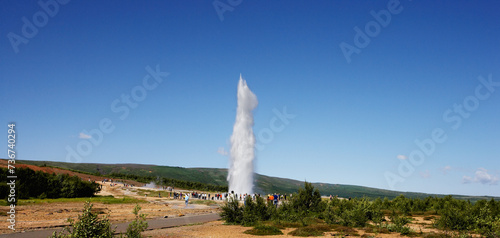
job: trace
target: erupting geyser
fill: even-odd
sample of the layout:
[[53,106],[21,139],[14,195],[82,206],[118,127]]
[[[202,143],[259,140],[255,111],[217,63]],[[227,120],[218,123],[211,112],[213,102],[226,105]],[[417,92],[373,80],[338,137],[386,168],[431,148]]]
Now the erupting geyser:
[[254,168],[253,161],[255,156],[255,152],[254,148],[256,140],[252,128],[254,124],[253,114],[252,111],[257,107],[258,103],[257,97],[249,88],[240,75],[237,92],[237,107],[236,120],[233,129],[233,133],[231,137],[230,162],[230,167],[228,173],[229,191],[233,191],[237,194],[251,194],[253,191],[253,172]]

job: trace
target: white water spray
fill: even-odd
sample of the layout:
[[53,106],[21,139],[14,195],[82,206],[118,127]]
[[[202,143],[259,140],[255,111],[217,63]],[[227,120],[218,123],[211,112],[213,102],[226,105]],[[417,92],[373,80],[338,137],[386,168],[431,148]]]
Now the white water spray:
[[238,84],[237,97],[237,107],[236,120],[233,129],[233,133],[231,137],[230,166],[228,173],[229,191],[233,191],[237,194],[251,194],[253,191],[253,173],[254,167],[253,162],[255,155],[255,138],[252,128],[254,124],[253,114],[252,111],[257,107],[258,103],[257,97],[249,88],[241,76]]

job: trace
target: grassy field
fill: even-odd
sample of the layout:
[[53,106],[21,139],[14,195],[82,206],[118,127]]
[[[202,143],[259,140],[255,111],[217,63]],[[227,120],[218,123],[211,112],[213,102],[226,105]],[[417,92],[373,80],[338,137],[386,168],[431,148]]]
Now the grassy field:
[[[21,199],[18,201],[18,205],[44,204],[47,203],[63,203],[80,202],[84,202],[89,201],[94,203],[98,202],[106,204],[116,204],[139,203],[145,203],[146,201],[128,197],[120,198],[115,198],[111,196],[97,196],[95,197],[72,198],[45,199]],[[0,203],[1,206],[7,206],[11,204],[5,201],[3,199]]]
[[194,200],[190,200],[189,203],[192,204],[200,204],[210,206],[208,205],[213,205],[217,204],[217,202],[210,200],[200,200],[192,199]]

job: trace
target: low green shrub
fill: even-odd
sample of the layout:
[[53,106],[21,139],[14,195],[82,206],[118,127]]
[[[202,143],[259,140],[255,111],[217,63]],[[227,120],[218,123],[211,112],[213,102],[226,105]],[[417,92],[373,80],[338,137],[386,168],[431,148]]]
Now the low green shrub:
[[98,216],[98,214],[91,211],[93,206],[90,202],[86,202],[84,206],[84,210],[82,215],[78,215],[78,219],[77,221],[70,219],[67,220],[70,222],[70,227],[66,227],[59,234],[55,232],[49,237],[54,238],[86,238],[90,237],[97,238],[113,238],[114,229],[111,228],[111,224],[107,216],[104,216],[101,220]]
[[392,224],[388,225],[387,229],[392,232],[398,232],[402,235],[410,235],[413,231],[409,228],[411,227],[406,226],[411,220],[407,217],[403,215],[399,215],[394,211],[393,211],[390,217]]
[[339,234],[343,236],[354,236],[359,235],[357,231],[354,228],[340,225],[334,225],[333,230],[337,232]]
[[243,209],[239,206],[239,202],[235,199],[230,199],[221,207],[222,211],[220,215],[223,220],[228,224],[240,224],[243,220]]
[[245,234],[256,235],[264,236],[271,235],[283,235],[282,231],[276,227],[272,226],[264,225],[258,225],[251,229],[244,232]]
[[133,213],[135,216],[135,220],[133,221],[129,224],[125,234],[127,238],[140,238],[142,237],[141,232],[145,231],[146,230],[148,226],[148,222],[146,220],[146,214],[139,214],[140,209],[142,208],[138,205],[137,204],[134,208]]
[[377,207],[366,199],[356,200],[358,199],[348,200],[343,200],[333,199],[328,205],[328,206],[323,214],[325,221],[330,224],[337,224],[345,226],[364,227],[370,220],[377,224],[381,222],[383,218],[383,214],[379,207]]
[[292,222],[276,220],[272,222],[273,226],[274,226],[281,229],[290,228],[295,228],[302,227],[302,224],[298,222]]
[[303,227],[300,227],[289,233],[290,235],[297,236],[307,237],[310,236],[321,236],[325,233],[323,232],[327,232],[331,230],[331,227],[325,224],[315,224],[307,226]]

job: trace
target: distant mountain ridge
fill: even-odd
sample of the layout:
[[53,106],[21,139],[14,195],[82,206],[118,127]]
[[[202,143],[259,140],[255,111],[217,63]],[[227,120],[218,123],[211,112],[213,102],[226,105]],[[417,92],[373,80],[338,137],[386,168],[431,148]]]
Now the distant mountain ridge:
[[[89,173],[99,173],[105,175],[112,173],[130,174],[144,176],[154,176],[170,178],[188,181],[207,183],[217,185],[227,185],[227,169],[213,168],[189,168],[165,166],[137,164],[109,164],[87,163],[74,163],[46,161],[17,160],[21,163],[42,166],[48,166]],[[446,195],[409,192],[404,192],[373,188],[362,186],[337,184],[319,183],[313,183],[314,187],[318,188],[321,194],[325,196],[332,195],[336,195],[347,198],[350,197],[387,198],[392,199],[402,194],[403,195],[410,198],[422,198],[430,196],[442,197]],[[254,179],[254,189],[256,193],[266,194],[273,193],[291,193],[295,192],[303,185],[304,181],[274,177],[259,174],[255,174]],[[483,199],[491,199],[500,200],[500,197],[479,196],[451,195],[455,198],[475,201]]]

